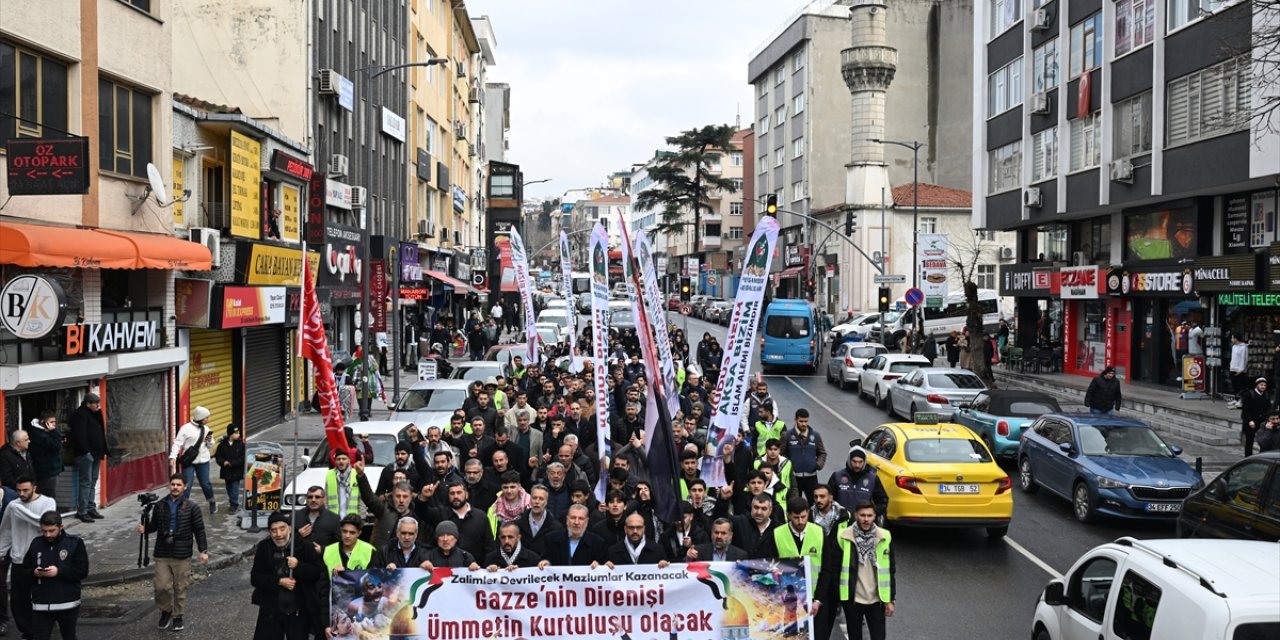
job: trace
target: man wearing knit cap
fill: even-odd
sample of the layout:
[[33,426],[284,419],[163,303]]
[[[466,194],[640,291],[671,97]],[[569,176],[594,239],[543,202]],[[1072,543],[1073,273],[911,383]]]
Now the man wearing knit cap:
[[412,449],[413,445],[405,441],[398,441],[395,446],[393,463],[383,469],[377,486],[376,495],[381,496],[388,494],[393,489],[395,472],[400,471],[404,473],[414,493],[419,492],[423,484],[421,474],[412,455]]
[[437,546],[427,553],[427,564],[422,567],[428,570],[437,567],[468,568],[473,571],[479,569],[479,564],[471,553],[458,546],[458,528],[452,521],[445,521],[436,525],[435,530]]
[[877,514],[883,517],[887,511],[888,497],[876,474],[875,470],[867,465],[866,460],[867,455],[865,450],[855,444],[849,450],[848,461],[845,467],[833,473],[828,484],[837,502],[851,513],[856,505],[862,501],[869,501],[875,506]]
[[96,510],[95,493],[101,467],[101,461],[106,457],[106,445],[105,430],[99,396],[93,393],[86,393],[82,405],[75,410],[68,419],[70,429],[69,438],[79,479],[79,499],[76,511],[77,518],[86,524],[104,517]]

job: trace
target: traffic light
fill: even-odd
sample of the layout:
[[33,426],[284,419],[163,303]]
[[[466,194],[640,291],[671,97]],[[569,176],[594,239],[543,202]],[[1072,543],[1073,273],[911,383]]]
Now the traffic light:
[[770,194],[766,196],[765,210],[768,215],[776,216],[778,209],[778,198],[776,194]]
[[853,212],[851,211],[846,213],[845,230],[846,236],[852,236],[856,222],[856,218]]
[[890,311],[891,298],[890,287],[879,287],[878,308],[879,312],[886,313]]
[[806,282],[806,298],[812,299],[816,294],[816,282],[813,278],[809,278]]
[[691,299],[692,293],[691,279],[687,276],[682,276],[679,283],[680,291],[680,300],[687,302]]

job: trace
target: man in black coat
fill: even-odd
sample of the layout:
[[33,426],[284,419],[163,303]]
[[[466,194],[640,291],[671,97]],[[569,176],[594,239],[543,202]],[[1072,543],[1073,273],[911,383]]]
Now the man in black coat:
[[30,437],[25,430],[17,430],[10,435],[9,442],[0,448],[0,481],[5,486],[14,487],[19,478],[35,478],[29,455]]
[[[1120,384],[1116,377],[1115,367],[1108,366],[1096,377],[1092,380],[1086,391],[1084,403],[1088,406],[1091,413],[1097,415],[1109,415],[1121,408],[1122,404],[1122,394]],[[845,505],[847,509],[849,505]]]
[[726,517],[720,517],[712,524],[711,543],[695,545],[686,556],[687,561],[737,561],[749,559],[746,550],[732,544],[733,540],[733,521]]
[[624,526],[626,533],[624,539],[616,543],[608,549],[606,556],[607,560],[606,564],[611,569],[618,565],[646,565],[655,564],[662,568],[666,567],[669,563],[660,547],[646,538],[645,518],[636,512],[626,517]]
[[254,634],[255,640],[274,640],[278,638],[304,638],[309,630],[309,621],[324,615],[319,596],[320,586],[328,580],[323,562],[309,544],[295,544],[290,548],[291,529],[288,515],[277,510],[269,517],[269,537],[259,542],[256,548],[250,576],[253,589],[251,601],[260,608]]
[[513,521],[502,524],[498,531],[498,548],[490,552],[484,560],[484,565],[490,573],[502,569],[513,570],[517,568],[530,568],[538,566],[542,556],[523,545],[520,525]]
[[770,535],[771,530],[776,526],[772,519],[772,512],[774,504],[774,498],[768,494],[761,493],[753,497],[750,506],[750,513],[740,514],[733,516],[734,539],[739,541],[739,546],[752,558],[758,557],[757,553],[760,548],[765,537]]
[[[458,481],[444,488],[449,506],[445,508],[428,507],[428,503],[420,499],[414,502],[421,523],[435,527],[437,540],[440,536],[439,527],[445,523],[453,523],[458,546],[477,560],[485,558],[494,545],[491,526],[484,512],[474,507],[469,503],[466,485]],[[423,488],[420,498],[425,494],[430,497],[429,492],[435,490],[428,487]]]
[[104,517],[96,510],[95,493],[94,489],[98,483],[101,464],[107,453],[105,430],[101,409],[100,399],[96,394],[88,393],[84,398],[82,405],[73,412],[68,419],[69,427],[69,439],[79,480],[79,502],[76,506],[77,517],[83,522],[87,523]]
[[[1245,457],[1253,456],[1253,447],[1256,435],[1266,422],[1270,407],[1270,403],[1267,391],[1267,378],[1260,377],[1255,380],[1254,388],[1242,394],[1241,399],[1242,438],[1244,445],[1244,453]],[[0,451],[0,456],[4,452]]]
[[415,494],[422,488],[423,481],[419,471],[418,465],[420,461],[424,462],[421,456],[413,457],[413,443],[402,441],[395,444],[394,459],[392,463],[383,468],[376,491],[379,496],[388,494],[393,488],[394,476],[396,471],[403,471]]
[[526,546],[543,559],[547,556],[545,543],[549,535],[556,531],[564,529],[564,525],[547,510],[549,495],[548,489],[542,485],[535,485],[530,491],[530,508],[518,518],[514,522],[519,526],[522,544]]
[[[576,566],[590,566],[594,568],[607,558],[607,545],[598,535],[587,531],[588,509],[585,505],[575,504],[569,507],[566,517],[566,528],[549,534],[546,540],[547,553],[538,567],[553,566],[559,567]],[[571,552],[571,541],[576,545]]]
[[396,534],[382,549],[382,553],[387,569],[408,568],[425,568],[429,560],[429,549],[420,540],[419,522],[411,516],[404,516],[396,524]]
[[208,564],[208,543],[200,507],[183,496],[187,488],[184,476],[178,473],[172,475],[169,482],[169,495],[156,503],[147,522],[138,526],[138,534],[157,534],[153,556],[155,569],[154,583],[156,604],[160,610],[158,629],[184,630],[183,607],[190,582],[193,547],[198,547],[200,564]]
[[322,553],[323,549],[339,540],[340,518],[326,507],[327,493],[323,487],[317,485],[309,488],[305,495],[305,507],[294,511],[292,526],[300,541],[312,545],[314,551],[318,554]]

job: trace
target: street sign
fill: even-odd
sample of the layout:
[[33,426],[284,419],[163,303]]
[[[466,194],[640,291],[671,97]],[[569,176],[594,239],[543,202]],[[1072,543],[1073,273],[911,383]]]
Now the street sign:
[[902,274],[877,274],[873,276],[873,283],[878,284],[902,284],[906,282],[906,277]]
[[707,282],[709,286],[716,286],[718,278],[716,274],[712,273],[707,276]]
[[920,288],[912,288],[908,289],[904,296],[904,298],[907,304],[913,307],[918,306],[924,302],[924,293]]
[[88,156],[88,139],[83,137],[49,139],[23,138],[9,139],[6,144],[8,159],[7,163],[8,187],[10,195],[61,195],[86,193],[89,187]]

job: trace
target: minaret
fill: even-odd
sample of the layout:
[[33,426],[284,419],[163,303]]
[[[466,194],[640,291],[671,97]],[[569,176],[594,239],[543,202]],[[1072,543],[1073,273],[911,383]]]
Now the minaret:
[[845,204],[855,208],[880,208],[883,187],[886,194],[890,187],[883,145],[868,140],[884,138],[886,92],[895,75],[898,56],[896,49],[886,45],[886,0],[842,0],[841,4],[848,4],[852,15],[852,46],[841,52],[842,75],[852,95],[851,126],[851,157],[847,169]]

